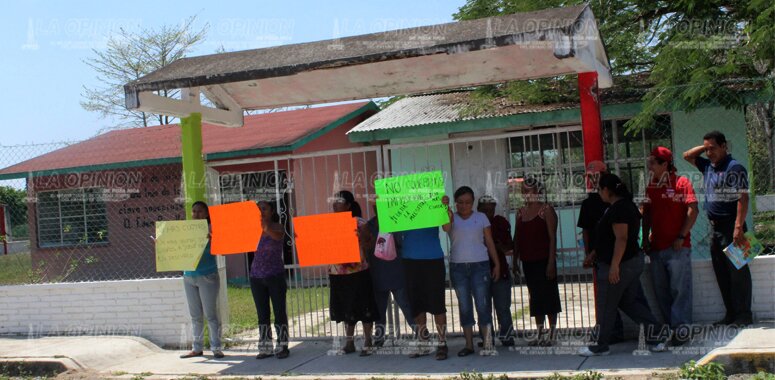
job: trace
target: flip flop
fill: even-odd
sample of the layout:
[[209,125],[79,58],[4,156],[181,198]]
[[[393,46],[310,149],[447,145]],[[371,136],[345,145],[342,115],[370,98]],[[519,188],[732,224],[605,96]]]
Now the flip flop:
[[468,356],[476,352],[472,349],[466,348],[464,348],[457,353],[458,357],[463,357]]

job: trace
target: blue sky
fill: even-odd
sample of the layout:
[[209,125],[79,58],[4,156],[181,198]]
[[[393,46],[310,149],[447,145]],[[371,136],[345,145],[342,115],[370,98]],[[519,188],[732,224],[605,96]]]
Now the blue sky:
[[0,110],[3,116],[0,125],[0,145],[10,145],[81,140],[95,135],[99,130],[114,125],[114,121],[83,110],[80,105],[82,87],[96,85],[95,72],[82,61],[93,54],[91,48],[102,49],[106,40],[115,29],[156,28],[165,24],[175,24],[192,15],[197,15],[197,25],[209,24],[208,37],[192,55],[210,54],[221,45],[230,51],[327,39],[339,37],[452,21],[451,15],[463,4],[465,0],[393,0],[389,2],[361,1],[207,1],[191,0],[183,2],[137,0],[131,1],[18,1],[4,3],[0,15],[0,51],[4,52],[0,64],[0,79],[5,86],[0,95]]

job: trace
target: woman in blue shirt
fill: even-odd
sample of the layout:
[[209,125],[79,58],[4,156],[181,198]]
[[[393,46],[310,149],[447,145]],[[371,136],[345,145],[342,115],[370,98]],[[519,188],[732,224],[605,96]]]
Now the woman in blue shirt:
[[[215,358],[224,358],[221,343],[221,324],[216,305],[220,282],[216,260],[210,251],[210,243],[209,240],[195,271],[184,271],[184,288],[192,322],[193,336],[193,350],[181,356],[181,358],[187,358],[203,356],[204,317],[208,323],[211,349]],[[210,221],[208,205],[204,202],[198,201],[192,205],[192,219],[207,219],[209,228]]]

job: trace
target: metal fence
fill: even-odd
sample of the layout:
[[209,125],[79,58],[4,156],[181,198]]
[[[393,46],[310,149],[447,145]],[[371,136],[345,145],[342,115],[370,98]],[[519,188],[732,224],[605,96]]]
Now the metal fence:
[[[295,339],[325,338],[344,333],[328,317],[327,267],[301,268],[295,256],[292,217],[331,211],[330,198],[337,190],[351,190],[362,205],[366,219],[371,217],[374,198],[373,180],[382,176],[436,170],[444,172],[449,195],[460,185],[472,186],[477,196],[487,194],[498,200],[497,213],[506,217],[514,225],[515,212],[522,202],[515,180],[529,174],[542,176],[559,216],[558,247],[558,273],[563,311],[559,319],[559,328],[586,328],[594,325],[594,298],[590,272],[580,267],[583,255],[576,226],[580,201],[585,197],[582,135],[580,125],[531,125],[483,135],[452,135],[448,139],[208,163],[208,181],[212,204],[249,200],[271,199],[277,203],[286,232],[286,266],[290,291],[288,308],[292,318],[290,332]],[[179,276],[177,272],[156,273],[153,243],[154,221],[184,219],[180,164],[173,162],[142,165],[83,167],[82,158],[64,154],[71,142],[39,145],[0,146],[0,168],[30,164],[24,161],[43,155],[41,166],[29,171],[21,178],[0,177],[4,224],[0,284],[138,279]],[[681,151],[702,143],[702,135],[713,128],[726,132],[733,156],[746,160],[751,178],[751,226],[770,254],[775,254],[775,192],[772,175],[773,151],[769,148],[772,137],[757,110],[772,104],[771,98],[752,102],[743,113],[713,105],[690,112],[672,111],[659,115],[651,126],[633,134],[625,131],[627,116],[605,118],[603,131],[605,160],[611,170],[620,175],[638,197],[644,194],[647,177],[644,161],[655,145],[670,146],[676,155],[679,173],[691,178],[702,204],[701,175],[679,159]],[[529,316],[527,291],[522,276],[516,277],[512,291],[512,313],[517,330],[535,329]],[[708,257],[709,230],[703,214],[692,232],[693,255],[699,259]],[[227,273],[235,284],[246,277],[251,257],[247,254],[227,257]],[[455,293],[447,289],[448,330],[452,333],[460,332]],[[399,312],[391,304],[389,329],[395,333],[410,331]],[[445,251],[450,250],[446,235],[440,232]]]

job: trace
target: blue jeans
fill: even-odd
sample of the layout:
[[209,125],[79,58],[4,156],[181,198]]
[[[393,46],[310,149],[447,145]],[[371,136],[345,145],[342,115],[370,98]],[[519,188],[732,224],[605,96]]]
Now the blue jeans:
[[414,329],[414,322],[413,315],[410,309],[408,296],[407,296],[405,288],[398,288],[400,289],[388,290],[374,290],[377,307],[378,317],[375,323],[374,339],[378,341],[386,338],[387,309],[391,293],[395,302],[402,312],[408,324]]
[[475,323],[473,312],[475,306],[480,326],[492,326],[492,304],[490,296],[490,289],[491,281],[489,260],[481,262],[467,263],[450,263],[450,278],[457,297],[460,317],[460,323],[463,328],[472,327]]
[[213,351],[221,350],[221,324],[217,308],[217,297],[219,292],[220,282],[218,272],[206,275],[184,276],[184,288],[187,299],[187,302],[192,322],[193,344],[193,351],[199,352],[203,351],[204,319],[206,317],[209,328],[210,346]]
[[514,334],[511,307],[511,301],[512,280],[510,275],[508,278],[500,278],[497,282],[492,282],[491,287],[492,300],[498,324],[498,337],[502,342],[512,339]]
[[657,301],[664,321],[673,328],[692,323],[692,282],[691,249],[685,248],[676,251],[670,248],[650,253],[652,279]]

